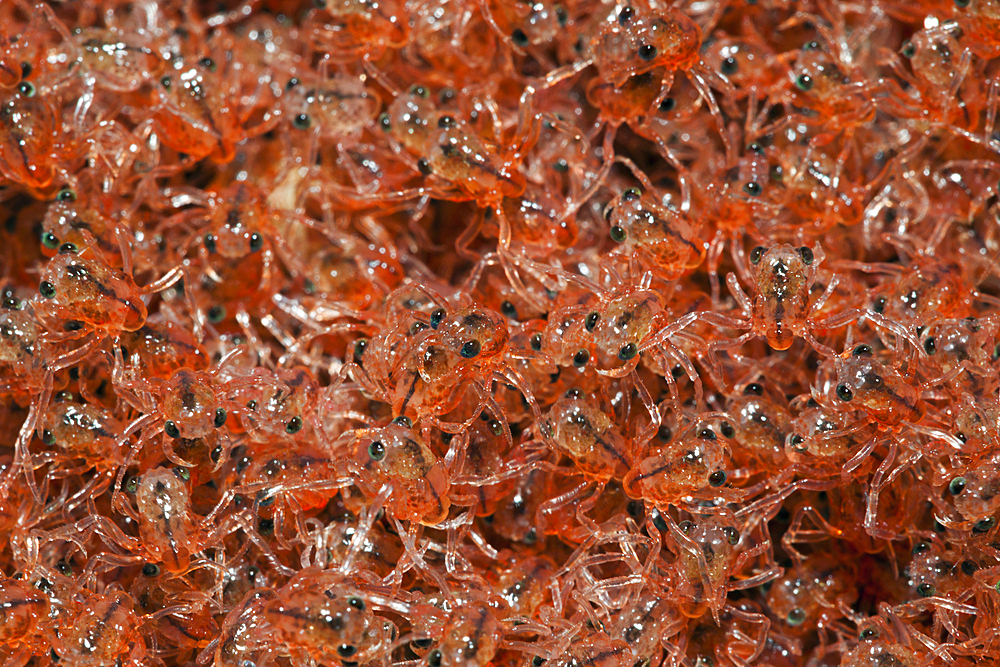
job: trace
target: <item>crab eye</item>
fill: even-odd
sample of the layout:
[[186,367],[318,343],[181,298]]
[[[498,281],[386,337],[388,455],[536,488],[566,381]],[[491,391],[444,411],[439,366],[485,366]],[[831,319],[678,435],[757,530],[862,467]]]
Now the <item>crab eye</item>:
[[786,622],[791,626],[800,626],[806,619],[806,612],[800,608],[795,608],[789,612],[786,618]]
[[925,340],[923,348],[928,355],[932,355],[936,354],[936,341],[934,337],[930,337]]
[[511,38],[515,46],[524,47],[529,44],[529,39],[527,35],[519,28],[512,31]]
[[311,119],[309,115],[305,114],[298,114],[293,118],[292,122],[293,126],[297,129],[303,130],[308,129],[311,125]]
[[385,458],[386,452],[384,445],[381,441],[377,441],[370,442],[368,449],[368,453],[371,459],[375,461],[380,461]]
[[303,421],[300,417],[296,416],[287,422],[285,430],[289,434],[294,434],[301,430],[303,426]]
[[902,46],[901,52],[902,55],[907,58],[912,58],[915,54],[915,47],[912,42],[908,41]]
[[799,248],[799,252],[803,262],[807,266],[812,264],[814,260],[814,256],[813,251],[809,248],[804,246]]
[[47,248],[55,250],[59,245],[59,239],[55,235],[50,232],[47,232],[42,235],[41,240],[42,244]]
[[647,45],[649,44],[640,46],[637,52],[639,58],[645,61],[651,61],[656,58],[657,54],[657,50],[655,46]]
[[853,397],[853,393],[850,388],[843,384],[836,386],[836,394],[838,398],[842,401],[847,402],[851,401]]
[[466,341],[461,350],[461,355],[463,358],[470,359],[479,355],[481,351],[481,345],[479,341],[476,340]]
[[224,306],[218,305],[210,307],[207,313],[207,318],[210,323],[217,324],[223,321],[226,316],[226,310]]
[[585,323],[585,327],[588,332],[593,332],[600,318],[599,312],[591,312],[587,317]]
[[804,92],[811,90],[814,82],[810,76],[806,74],[803,74],[798,76],[795,80],[795,84],[798,89]]
[[865,344],[861,344],[856,347],[852,352],[852,356],[856,357],[865,356],[872,356],[873,350],[870,345]]
[[633,187],[628,189],[624,191],[622,196],[622,200],[628,202],[640,199],[642,195],[641,189]]
[[499,421],[495,420],[490,420],[487,425],[490,431],[493,435],[498,437],[503,435],[503,425]]
[[954,496],[961,494],[965,488],[967,483],[965,477],[955,477],[949,484],[949,493]]
[[227,418],[227,414],[225,408],[220,408],[216,410],[214,422],[214,427],[219,428],[225,424]]
[[625,241],[627,236],[626,231],[620,226],[615,225],[610,228],[610,236],[612,240],[618,243],[621,243]]
[[624,25],[631,21],[635,13],[634,9],[630,6],[627,6],[621,9],[617,17],[618,22],[620,25]]
[[353,357],[356,363],[361,364],[361,362],[368,345],[368,339],[358,339],[354,344]]
[[35,96],[37,92],[35,85],[29,81],[23,81],[18,87],[18,92],[25,97],[30,98]]
[[721,72],[726,75],[730,75],[736,73],[738,70],[738,63],[735,58],[729,57],[722,61],[720,69]]
[[164,430],[167,435],[172,438],[178,438],[180,435],[179,430],[175,422],[167,420],[164,425]]
[[765,250],[763,246],[757,246],[751,251],[750,256],[750,260],[751,264],[755,265],[759,264],[761,260]]

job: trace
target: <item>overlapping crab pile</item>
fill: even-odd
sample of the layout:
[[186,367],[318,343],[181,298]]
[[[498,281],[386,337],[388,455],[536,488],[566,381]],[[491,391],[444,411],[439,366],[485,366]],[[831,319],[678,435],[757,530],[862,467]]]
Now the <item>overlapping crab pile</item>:
[[1000,7],[996,0],[838,2],[765,0],[614,4],[588,0],[367,0],[208,2],[165,0],[52,3],[0,3],[0,275],[3,292],[0,313],[0,653],[8,665],[221,665],[698,667],[764,665],[971,665],[1000,653],[1000,550],[995,523],[1000,506],[1000,281],[1000,136],[996,132]]

